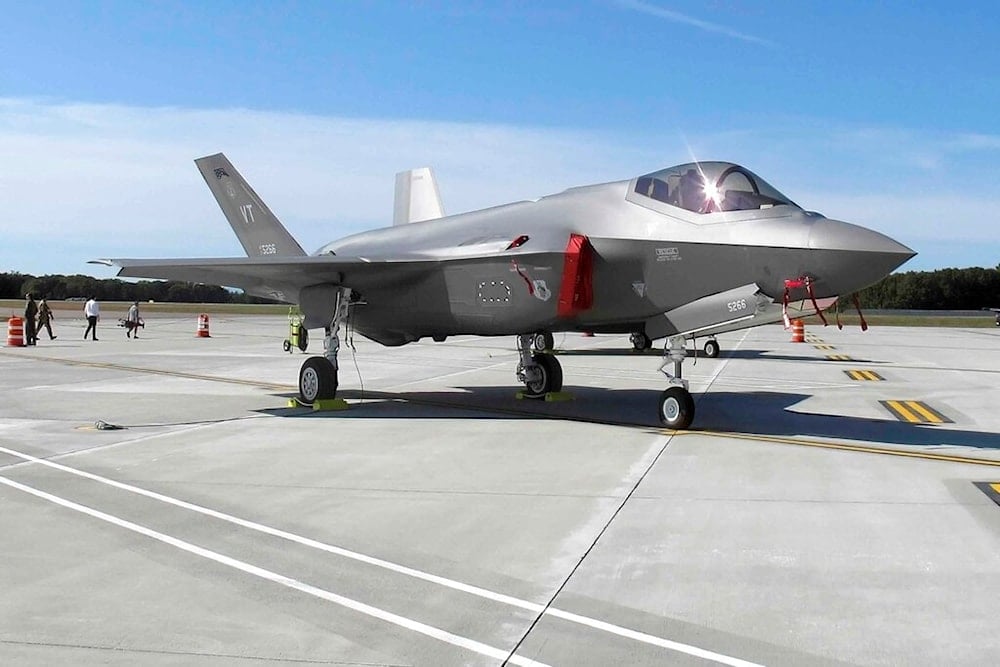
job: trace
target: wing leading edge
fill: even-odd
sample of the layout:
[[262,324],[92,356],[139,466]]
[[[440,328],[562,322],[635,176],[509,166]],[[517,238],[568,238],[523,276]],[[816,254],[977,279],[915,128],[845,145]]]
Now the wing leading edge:
[[306,287],[319,284],[343,286],[362,291],[375,287],[384,287],[410,280],[423,273],[435,262],[407,260],[399,261],[324,256],[287,257],[209,258],[145,259],[109,259],[95,260],[90,263],[120,267],[118,277],[127,277],[175,280],[239,288],[250,294],[297,304],[300,291]]

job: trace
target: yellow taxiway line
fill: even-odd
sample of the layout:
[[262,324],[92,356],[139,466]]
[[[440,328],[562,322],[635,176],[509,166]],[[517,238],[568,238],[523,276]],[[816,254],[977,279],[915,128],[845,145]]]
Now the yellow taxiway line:
[[665,431],[674,435],[704,435],[722,438],[752,441],[775,444],[780,444],[874,454],[956,463],[1000,467],[1000,460],[994,460],[962,456],[895,449],[887,447],[877,447],[866,445],[857,445],[827,441],[749,434],[721,431],[703,431],[693,430],[691,431]]
[[[649,425],[571,417],[561,417],[529,410],[521,410],[437,400],[422,400],[386,392],[364,392],[374,398],[397,400],[419,404],[540,418],[592,423],[642,429],[671,436],[706,436],[769,443],[883,455],[926,460],[1000,467],[1000,461],[970,457],[894,449],[886,447],[879,447],[775,436],[760,435],[722,431],[700,430],[680,431],[651,427]],[[232,383],[279,391],[296,391],[297,386],[198,374],[129,366],[107,362],[97,362],[51,357],[32,356],[35,359],[87,367],[146,373],[200,380]],[[1000,483],[993,485],[1000,494]]]

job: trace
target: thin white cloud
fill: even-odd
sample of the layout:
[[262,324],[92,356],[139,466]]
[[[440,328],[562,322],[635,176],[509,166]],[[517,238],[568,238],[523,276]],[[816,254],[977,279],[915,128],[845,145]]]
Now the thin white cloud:
[[654,168],[660,161],[655,150],[638,143],[630,146],[595,133],[481,124],[343,118],[241,109],[201,110],[44,102],[0,98],[0,254],[0,270],[53,273],[91,272],[85,260],[105,256],[231,256],[243,253],[192,161],[202,155],[224,151],[307,251],[348,234],[391,224],[395,172],[428,164],[435,168],[448,214],[546,195],[582,183],[625,179],[636,169]]
[[[95,257],[237,256],[243,252],[192,162],[200,156],[224,150],[307,251],[348,234],[391,224],[394,172],[427,164],[435,168],[448,214],[549,194],[576,185],[626,179],[638,173],[688,161],[688,143],[699,158],[741,162],[808,209],[880,230],[921,252],[914,266],[996,265],[1000,252],[988,255],[1000,223],[1000,187],[988,179],[994,163],[989,136],[926,134],[907,130],[830,127],[819,120],[787,121],[710,132],[692,127],[684,135],[606,134],[592,131],[425,121],[345,118],[240,109],[187,109],[63,103],[0,98],[0,272],[85,273],[106,277],[112,272],[84,263]],[[945,260],[935,253],[947,246],[953,254]]]
[[960,135],[950,142],[949,147],[957,152],[960,151],[1000,151],[1000,135],[991,135],[983,134],[969,133]]
[[639,0],[617,0],[617,4],[621,7],[673,22],[694,27],[704,31],[723,35],[744,41],[771,47],[776,46],[774,42],[732,29],[732,28],[693,17]]

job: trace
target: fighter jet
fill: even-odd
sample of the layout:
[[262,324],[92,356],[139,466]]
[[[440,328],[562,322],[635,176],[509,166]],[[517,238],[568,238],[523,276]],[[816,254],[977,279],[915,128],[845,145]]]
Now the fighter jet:
[[681,371],[689,338],[779,321],[792,311],[822,308],[879,280],[916,254],[912,250],[875,231],[805,210],[748,169],[728,162],[694,162],[615,182],[571,188],[558,194],[446,217],[430,171],[404,172],[397,176],[394,226],[348,236],[307,255],[222,153],[194,160],[248,255],[240,258],[106,259],[97,262],[120,267],[119,276],[179,280],[241,288],[251,294],[300,305],[306,329],[325,329],[324,355],[306,358],[299,372],[298,391],[304,404],[336,396],[340,331],[349,323],[353,330],[388,347],[430,338],[439,342],[452,335],[515,336],[520,357],[515,371],[526,398],[542,398],[563,388],[563,372],[551,349],[551,332],[640,332],[652,338],[666,338],[661,369],[668,381],[655,409],[662,425],[681,430],[691,426],[696,407]]

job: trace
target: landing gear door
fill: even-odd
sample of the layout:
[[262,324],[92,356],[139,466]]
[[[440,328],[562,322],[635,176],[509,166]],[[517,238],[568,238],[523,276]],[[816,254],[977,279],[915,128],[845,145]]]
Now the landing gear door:
[[773,301],[761,293],[758,285],[754,283],[705,297],[674,309],[646,322],[646,334],[655,339],[666,336],[682,334],[687,336],[753,318]]

